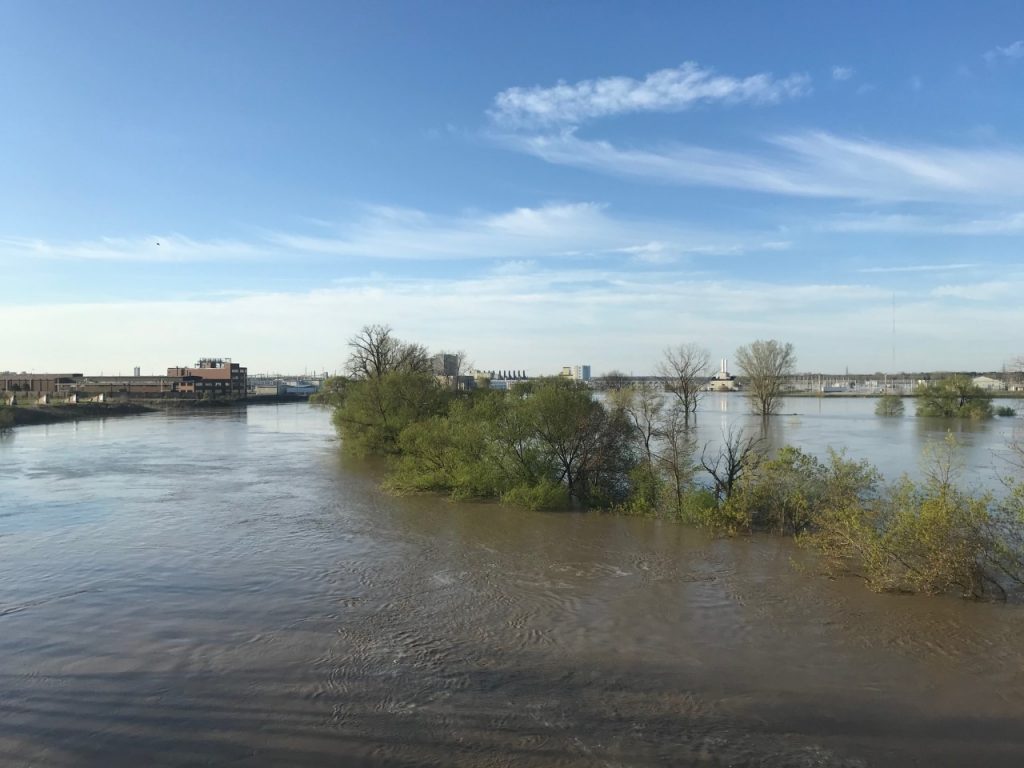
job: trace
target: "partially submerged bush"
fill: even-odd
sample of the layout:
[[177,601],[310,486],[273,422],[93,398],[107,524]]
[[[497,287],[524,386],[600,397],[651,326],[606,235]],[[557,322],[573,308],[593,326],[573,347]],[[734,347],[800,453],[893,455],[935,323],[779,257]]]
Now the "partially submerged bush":
[[918,398],[916,406],[917,416],[951,418],[962,418],[983,419],[992,417],[991,393],[974,384],[971,379],[964,376],[953,376],[943,380],[923,385],[917,391]]
[[1011,417],[1016,416],[1016,410],[1012,407],[1004,405],[998,406],[995,410],[995,415],[1002,417]]
[[878,481],[878,472],[867,463],[850,460],[842,453],[830,451],[828,463],[824,463],[791,445],[780,450],[774,459],[762,463],[744,478],[736,490],[723,505],[725,519],[747,530],[764,530],[797,535],[814,527],[819,517],[831,510],[860,504],[873,493]]
[[904,405],[902,397],[896,394],[888,393],[878,398],[875,409],[875,414],[879,416],[891,417],[904,416]]
[[900,591],[933,594],[952,592],[975,599],[1006,597],[1006,586],[1024,584],[1024,539],[1021,519],[1010,514],[1005,505],[996,504],[990,494],[973,495],[957,488],[958,455],[956,442],[950,434],[944,443],[925,452],[924,482],[916,484],[905,477],[885,494],[867,495],[844,504],[825,505],[802,540],[819,551],[828,570],[833,573],[851,573],[861,576],[871,588],[881,591]]
[[567,489],[564,485],[545,479],[531,485],[517,485],[500,496],[503,502],[523,507],[530,510],[537,511],[563,510],[569,508],[571,503]]
[[574,505],[606,507],[622,504],[630,497],[632,474],[638,462],[621,412],[605,408],[590,392],[569,382],[551,380],[510,392],[485,391],[463,394],[447,402],[447,410],[404,422],[393,443],[394,462],[388,484],[394,491],[441,491],[455,498],[498,498],[532,508],[568,507]]

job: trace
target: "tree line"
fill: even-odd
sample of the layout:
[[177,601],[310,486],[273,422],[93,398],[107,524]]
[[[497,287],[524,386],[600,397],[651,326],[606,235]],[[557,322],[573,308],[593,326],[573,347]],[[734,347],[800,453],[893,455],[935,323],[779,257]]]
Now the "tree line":
[[[1024,452],[1016,445],[1019,474],[1004,499],[969,494],[956,485],[956,446],[933,453],[922,483],[904,479],[892,486],[882,485],[877,469],[834,452],[825,463],[791,446],[768,458],[762,438],[739,431],[726,434],[719,448],[698,447],[693,427],[709,354],[697,345],[686,344],[667,350],[661,369],[666,385],[615,388],[599,399],[582,383],[560,377],[523,381],[508,391],[485,389],[458,392],[435,375],[426,348],[396,338],[388,326],[367,326],[350,340],[346,375],[330,379],[316,399],[333,407],[332,419],[348,452],[388,457],[387,487],[396,492],[433,492],[459,499],[495,499],[533,509],[583,508],[671,518],[728,533],[767,531],[794,536],[817,551],[828,570],[858,574],[874,589],[938,592],[954,590],[971,597],[999,597],[1024,578]],[[758,340],[737,351],[754,412],[766,417],[777,411],[782,395],[781,383],[795,365],[792,345]]]

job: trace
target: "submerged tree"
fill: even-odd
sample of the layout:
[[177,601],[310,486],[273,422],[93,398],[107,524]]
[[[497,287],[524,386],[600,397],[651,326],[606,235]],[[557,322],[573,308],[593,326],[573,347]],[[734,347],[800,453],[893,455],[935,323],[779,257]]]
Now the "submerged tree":
[[333,421],[348,452],[359,454],[392,454],[398,452],[398,438],[405,426],[445,413],[450,393],[439,385],[435,377],[428,373],[393,371],[383,375],[351,382],[345,389],[344,397],[334,410]]
[[918,416],[951,418],[962,417],[978,419],[990,418],[993,414],[991,393],[974,384],[971,379],[965,376],[952,376],[936,382],[923,385],[918,388],[917,395],[916,412]]
[[895,417],[904,415],[904,406],[903,401],[900,395],[892,393],[886,393],[881,396],[876,403],[875,414],[879,416]]
[[730,428],[723,436],[723,441],[716,454],[709,454],[707,444],[703,448],[700,459],[700,464],[712,479],[714,493],[719,502],[727,502],[744,473],[757,466],[761,459],[760,447],[763,438],[747,434],[741,429],[737,430]]
[[662,411],[658,426],[658,448],[655,458],[655,465],[660,477],[664,478],[670,492],[673,506],[676,513],[682,513],[687,495],[693,491],[693,479],[698,468],[693,461],[696,448],[696,438],[687,418],[687,413],[681,405],[676,403]]
[[606,408],[594,399],[589,389],[570,382],[552,380],[537,386],[525,402],[536,445],[552,467],[556,481],[565,484],[571,499],[585,505],[602,505],[623,500],[628,493],[628,473],[636,463],[629,435],[630,426],[621,408]]
[[690,415],[696,413],[710,359],[710,352],[698,344],[690,342],[667,348],[664,352],[662,361],[658,367],[658,373],[666,379],[665,388],[676,397],[679,405],[683,410],[684,417],[688,419]]
[[776,412],[781,405],[785,379],[793,373],[795,366],[795,354],[792,344],[771,340],[758,340],[737,349],[735,357],[737,364],[744,375],[746,385],[754,413],[766,418]]
[[633,438],[637,443],[641,454],[641,459],[648,467],[653,467],[659,434],[660,418],[665,406],[664,399],[652,384],[640,384],[635,387],[612,391],[609,395],[609,401],[613,407],[621,410],[630,425]]

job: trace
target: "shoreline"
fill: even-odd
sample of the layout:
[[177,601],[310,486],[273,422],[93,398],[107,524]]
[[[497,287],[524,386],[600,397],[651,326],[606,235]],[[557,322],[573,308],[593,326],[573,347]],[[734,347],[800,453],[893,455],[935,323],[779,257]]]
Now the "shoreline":
[[243,400],[221,401],[179,400],[143,400],[123,402],[62,404],[17,406],[9,407],[13,417],[12,428],[67,423],[79,421],[138,415],[163,411],[191,411],[200,412],[215,408],[246,407],[250,405],[270,405],[282,403],[308,402],[309,397],[301,395],[252,396]]

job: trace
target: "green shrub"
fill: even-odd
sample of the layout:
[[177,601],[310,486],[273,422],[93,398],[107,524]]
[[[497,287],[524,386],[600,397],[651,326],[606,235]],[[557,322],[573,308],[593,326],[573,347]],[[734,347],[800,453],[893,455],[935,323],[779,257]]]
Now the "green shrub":
[[1002,405],[1004,406],[998,406],[995,410],[995,415],[1002,417],[1011,417],[1016,416],[1016,411],[1013,407]]
[[732,534],[740,532],[742,521],[731,519],[728,515],[732,512],[718,503],[715,494],[711,489],[698,486],[694,486],[683,494],[679,512],[679,518],[681,522],[721,532]]
[[571,501],[567,487],[563,484],[544,479],[533,485],[517,485],[500,496],[503,502],[536,511],[541,510],[564,510],[570,507]]
[[971,495],[956,486],[959,458],[956,441],[949,435],[944,443],[925,450],[924,481],[918,485],[905,478],[883,495],[848,496],[846,503],[826,504],[821,514],[816,515],[813,528],[800,539],[820,551],[824,565],[832,573],[857,573],[874,590],[936,594],[954,591],[968,598],[1005,598],[1005,585],[1024,583],[1024,538],[1021,518],[1009,514],[1009,507],[996,505],[990,495]]
[[875,409],[875,414],[879,416],[891,417],[904,416],[904,405],[902,397],[898,395],[889,393],[885,394],[878,398]]
[[991,393],[973,384],[972,380],[964,376],[953,376],[942,380],[921,386],[917,393],[916,412],[918,416],[950,418],[962,418],[983,419],[992,417]]

